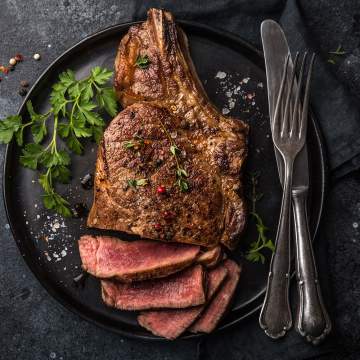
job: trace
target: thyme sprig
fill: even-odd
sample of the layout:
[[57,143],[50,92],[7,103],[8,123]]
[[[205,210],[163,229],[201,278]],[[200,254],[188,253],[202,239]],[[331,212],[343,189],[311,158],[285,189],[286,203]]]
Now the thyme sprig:
[[341,45],[339,45],[335,51],[329,51],[328,53],[330,56],[327,62],[332,64],[336,64],[336,61],[339,59],[337,58],[346,54],[346,53],[343,49]]
[[273,252],[275,248],[272,240],[267,237],[266,233],[268,229],[264,224],[262,219],[260,215],[256,211],[256,205],[257,201],[262,200],[263,194],[257,192],[258,179],[260,175],[257,171],[253,173],[250,173],[251,191],[251,216],[254,218],[256,227],[258,233],[258,237],[256,241],[252,242],[249,249],[246,254],[246,259],[252,262],[257,262],[261,261],[263,265],[265,262],[265,257],[262,252],[264,249],[268,249]]
[[176,164],[176,181],[175,183],[179,188],[181,192],[187,192],[189,189],[189,185],[187,181],[188,174],[185,169],[181,166],[179,159],[179,154],[180,156],[181,151],[176,144],[170,134],[161,120],[159,119],[161,126],[169,141],[171,145],[170,146],[169,150],[173,157],[174,157]]

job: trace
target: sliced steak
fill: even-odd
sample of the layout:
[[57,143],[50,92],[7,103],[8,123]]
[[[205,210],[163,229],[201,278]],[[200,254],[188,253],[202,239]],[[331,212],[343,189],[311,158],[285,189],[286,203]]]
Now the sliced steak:
[[102,298],[107,305],[123,310],[142,310],[160,308],[184,308],[204,304],[206,299],[206,275],[201,265],[197,265],[178,273],[165,278],[131,283],[122,283],[110,280],[101,280],[102,292]]
[[216,246],[215,248],[211,249],[200,254],[198,258],[197,257],[197,262],[203,265],[208,268],[212,268],[216,266],[222,259],[223,255],[222,251],[221,246]]
[[101,278],[115,278],[124,282],[129,282],[164,277],[183,269],[193,263],[198,255],[200,250],[199,246],[171,243],[163,243],[154,241],[140,240],[130,242],[121,240],[113,237],[84,235],[79,239],[79,248],[83,269],[94,276]]
[[120,43],[115,63],[115,88],[121,102],[125,108],[108,126],[99,147],[96,168],[93,205],[88,218],[88,226],[127,232],[151,239],[194,244],[213,248],[221,242],[233,250],[245,226],[246,214],[241,175],[247,152],[248,125],[239,120],[223,116],[210,102],[199,80],[189,55],[187,37],[176,25],[172,15],[164,10],[150,9],[146,22],[131,27]]
[[191,326],[189,330],[194,333],[202,332],[209,333],[213,331],[216,327],[228,309],[236,289],[240,276],[241,269],[238,264],[231,260],[228,259],[223,262],[228,271],[228,275],[224,283],[218,292],[213,299],[206,308],[199,319]]
[[[138,317],[138,323],[156,335],[164,337],[168,339],[174,339],[181,335],[199,316],[206,306],[202,305],[186,309],[170,309],[142,312]],[[225,279],[228,272],[224,265],[220,265],[208,273],[208,281],[207,302],[211,299]]]

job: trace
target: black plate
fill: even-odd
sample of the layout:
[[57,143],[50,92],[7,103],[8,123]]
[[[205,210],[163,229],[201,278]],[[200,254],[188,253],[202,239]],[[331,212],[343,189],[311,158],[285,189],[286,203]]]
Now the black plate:
[[[41,191],[37,181],[37,173],[19,166],[19,149],[12,143],[7,148],[3,189],[5,204],[9,221],[14,237],[25,260],[42,285],[64,306],[92,322],[123,335],[146,339],[159,339],[137,325],[136,314],[107,308],[101,301],[99,283],[96,278],[88,278],[83,288],[74,286],[73,277],[80,273],[80,261],[76,241],[82,233],[100,233],[86,228],[84,219],[63,219],[44,209],[41,203]],[[230,34],[188,22],[180,22],[188,36],[193,60],[210,99],[222,110],[228,111],[223,107],[232,108],[230,114],[247,121],[251,126],[249,158],[246,172],[260,170],[259,189],[264,195],[257,208],[273,238],[279,211],[281,193],[270,135],[264,66],[262,54],[243,40]],[[120,39],[132,24],[123,24],[106,29],[83,40],[60,56],[42,75],[32,88],[19,111],[21,115],[26,116],[25,102],[31,99],[36,109],[41,112],[47,109],[50,86],[56,81],[59,73],[69,68],[73,69],[79,77],[86,75],[91,67],[98,65],[112,68],[116,50]],[[250,218],[248,229],[239,248],[234,254],[234,258],[243,263],[243,273],[232,310],[218,328],[223,329],[237,323],[257,310],[263,298],[269,261],[268,252],[265,265],[249,263],[241,257],[243,253],[257,234]],[[310,197],[311,233],[315,233],[319,223],[323,202],[325,178],[325,164],[320,135],[312,117],[308,133],[312,193]],[[81,201],[91,207],[92,191],[81,189],[79,179],[87,173],[95,171],[96,145],[90,142],[85,145],[85,156],[72,156],[73,181],[68,185],[59,187],[59,191],[64,194],[72,204]],[[129,236],[122,234],[125,239]]]

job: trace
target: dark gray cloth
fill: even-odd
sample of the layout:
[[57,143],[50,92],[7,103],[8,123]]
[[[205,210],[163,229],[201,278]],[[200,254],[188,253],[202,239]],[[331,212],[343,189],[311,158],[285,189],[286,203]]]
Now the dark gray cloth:
[[[12,74],[13,81],[0,83],[0,118],[16,111],[21,99],[16,95],[16,86],[23,77],[33,82],[47,65],[67,48],[87,35],[116,23],[144,19],[149,6],[162,7],[174,12],[176,18],[200,22],[236,33],[259,48],[261,44],[259,29],[262,20],[272,18],[281,22],[293,50],[312,49],[318,53],[312,101],[323,131],[333,172],[321,228],[316,244],[316,252],[325,295],[334,323],[334,333],[325,343],[316,348],[308,344],[294,332],[281,341],[275,342],[267,338],[259,328],[256,314],[227,332],[211,335],[203,341],[181,341],[173,343],[147,343],[114,335],[83,321],[58,305],[41,287],[23,262],[9,233],[3,207],[0,207],[2,235],[2,246],[0,254],[0,335],[1,359],[119,359],[147,359],[198,360],[225,359],[248,360],[360,359],[360,267],[359,263],[360,247],[360,193],[360,176],[353,174],[339,180],[344,175],[359,168],[359,111],[358,106],[360,95],[360,5],[358,0],[343,2],[338,0],[318,1],[243,0],[239,1],[223,0],[142,1],[138,0],[59,1],[13,0],[4,2],[0,12],[0,29],[2,36],[0,44],[0,62],[6,62],[15,49],[30,56],[36,51],[44,54],[41,63],[25,62]],[[347,53],[338,59],[335,65],[327,63],[328,51],[334,50],[341,43]],[[1,148],[1,159],[5,151]]]

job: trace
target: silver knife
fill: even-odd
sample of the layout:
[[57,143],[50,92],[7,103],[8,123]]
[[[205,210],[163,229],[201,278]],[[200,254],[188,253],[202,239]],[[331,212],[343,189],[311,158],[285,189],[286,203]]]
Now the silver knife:
[[[331,323],[327,312],[324,306],[315,263],[308,223],[307,212],[307,198],[309,186],[309,176],[307,144],[295,159],[292,187],[293,210],[294,216],[296,248],[296,265],[297,281],[300,300],[297,314],[296,325],[297,331],[309,341],[315,344],[321,341],[331,330]],[[270,121],[273,120],[276,98],[279,90],[283,68],[285,58],[290,52],[285,35],[278,23],[272,20],[264,20],[261,25],[261,32],[264,54],[266,71]],[[283,160],[275,148],[275,153],[279,174],[280,182],[283,183]]]

